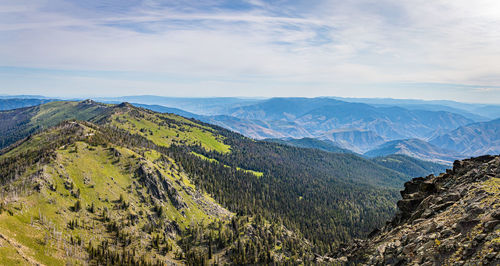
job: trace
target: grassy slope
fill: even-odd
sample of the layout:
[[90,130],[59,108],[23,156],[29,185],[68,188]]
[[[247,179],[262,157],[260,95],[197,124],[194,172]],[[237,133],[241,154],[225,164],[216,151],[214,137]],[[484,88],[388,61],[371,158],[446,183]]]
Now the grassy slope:
[[[180,172],[173,160],[168,167],[157,162],[160,155],[153,151],[145,152],[144,157],[131,150],[119,147],[113,147],[122,154],[119,158],[114,157],[107,147],[90,147],[86,142],[77,142],[71,146],[58,149],[56,160],[43,168],[43,177],[39,178],[43,185],[39,193],[23,195],[15,202],[12,195],[4,195],[3,199],[7,201],[6,210],[0,216],[0,227],[4,236],[19,243],[27,257],[47,265],[59,265],[66,261],[64,246],[68,246],[69,239],[80,237],[86,243],[91,240],[95,243],[111,238],[99,216],[106,207],[112,220],[123,221],[131,214],[143,213],[139,223],[126,229],[140,238],[141,227],[146,223],[148,215],[156,215],[150,210],[151,205],[141,199],[141,195],[147,195],[145,188],[135,185],[133,174],[128,170],[144,161],[149,167],[157,169],[170,180],[188,206],[179,211],[169,201],[163,202],[167,221],[176,221],[182,229],[193,223],[207,223],[218,217],[208,215],[199,203],[200,199],[195,200],[187,191],[193,188],[185,174]],[[4,245],[0,254],[0,264],[13,265],[23,260],[12,245]],[[6,156],[14,156],[19,150],[26,150],[39,144],[39,136],[17,147]],[[117,208],[117,201],[121,194],[130,205],[127,210]],[[68,229],[68,222],[75,219],[81,224],[85,224],[85,228]],[[73,246],[72,255],[77,260],[84,256],[82,247],[77,248]],[[83,209],[78,212],[70,210],[77,200],[81,201]],[[21,183],[38,169],[34,166],[24,177],[15,182]],[[216,203],[205,194],[203,201],[208,205]],[[140,240],[132,244],[139,250],[145,251]],[[95,213],[91,213],[85,209],[93,204],[96,209]],[[79,199],[72,195],[71,191],[80,191]],[[67,189],[65,184],[73,184],[73,189]],[[56,187],[54,192],[50,187]]]
[[[221,155],[231,155],[231,146],[224,144],[225,138],[220,135],[221,131],[171,114],[158,114],[146,110],[131,108],[126,105],[121,105],[110,108],[106,106],[102,110],[94,111],[85,118],[103,124],[109,124],[114,126],[142,136],[161,146],[198,144],[207,151],[215,152]],[[67,150],[58,151],[58,160],[63,159],[67,161],[58,162],[53,167],[51,176],[60,174],[57,164],[62,164],[69,178],[76,178],[74,185],[80,187],[83,205],[94,203],[98,207],[103,208],[117,199],[120,192],[128,196],[129,190],[123,191],[123,184],[129,184],[130,172],[127,164],[120,165],[124,159],[120,160],[119,165],[113,164],[114,160],[106,162],[102,154],[89,153],[81,158],[75,156],[83,152],[87,152],[84,143],[80,143],[83,147],[79,147],[77,153],[70,152],[73,147],[68,147]],[[178,171],[168,172],[168,167],[164,169],[153,162],[161,156],[154,152],[142,151],[134,151],[137,157],[143,156],[145,160],[149,161],[151,167],[157,167],[164,175],[173,177],[172,181],[177,181],[187,187],[195,188],[189,182],[186,175]],[[177,221],[181,226],[185,226],[193,221],[209,220],[206,214],[193,208],[192,212],[179,216],[171,206],[165,206],[169,220]],[[98,189],[90,192],[80,186],[84,177],[90,174],[104,177],[104,179],[96,178],[103,190],[97,197]],[[258,177],[262,175],[263,170],[241,163],[237,163],[230,166],[246,172],[251,171],[245,169],[254,169],[262,172],[252,171],[251,173]],[[48,107],[44,107],[44,111],[36,116],[38,121],[51,113],[57,116],[59,112],[55,111],[57,106],[53,105]],[[68,208],[77,200],[69,196],[61,196],[62,205]],[[305,168],[321,165],[321,157]],[[69,105],[72,112],[82,103]],[[347,164],[341,166],[349,167],[352,161],[343,156]],[[125,199],[131,201],[131,208],[134,208],[136,198]],[[33,142],[31,148],[42,144],[44,138],[40,138],[38,145]],[[185,190],[180,189],[181,197],[186,198]],[[186,201],[189,206],[192,202],[191,197],[187,196]],[[15,149],[30,149],[22,145]],[[131,191],[141,190],[133,185]],[[113,176],[113,180],[109,181],[105,176]],[[133,151],[121,151],[122,155]],[[66,202],[62,201],[66,197],[71,199]],[[151,210],[143,210],[144,213],[151,213]],[[58,192],[61,188],[61,183],[58,183]],[[214,201],[205,195],[207,201]],[[80,166],[88,165],[88,170]],[[36,135],[31,141],[37,141]],[[108,186],[116,186],[118,190]],[[68,212],[72,218],[73,212]],[[280,156],[280,151],[275,155]],[[17,151],[11,151],[13,155]],[[101,171],[98,167],[104,167]],[[133,212],[135,213],[141,210],[139,209]],[[61,116],[53,121],[59,120]],[[129,189],[128,185],[125,189]]]
[[[190,145],[199,144],[206,149],[224,153],[230,152],[230,147],[223,142],[223,138],[213,133],[211,128],[199,125],[189,120],[173,114],[164,114],[149,112],[141,112],[142,117],[137,117],[134,113],[125,111],[126,112],[119,112],[113,115],[111,124],[119,128],[121,128],[133,133],[139,134],[154,142],[155,144],[168,147],[173,143]],[[171,120],[173,123],[166,122]]]

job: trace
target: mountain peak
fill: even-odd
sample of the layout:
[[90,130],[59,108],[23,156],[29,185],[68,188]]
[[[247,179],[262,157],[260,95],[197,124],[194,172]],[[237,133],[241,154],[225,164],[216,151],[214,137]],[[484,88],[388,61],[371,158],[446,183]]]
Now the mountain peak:
[[134,106],[128,102],[123,102],[117,105],[116,106],[116,107],[121,108],[134,108]]

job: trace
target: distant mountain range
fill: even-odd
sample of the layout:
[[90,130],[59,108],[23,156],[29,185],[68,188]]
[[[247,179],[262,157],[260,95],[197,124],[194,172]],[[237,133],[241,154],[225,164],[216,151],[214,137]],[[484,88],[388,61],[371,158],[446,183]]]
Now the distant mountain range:
[[392,140],[407,137],[426,138],[432,135],[436,130],[450,130],[474,122],[461,115],[442,111],[409,110],[398,107],[375,107],[367,104],[357,103],[350,103],[327,98],[274,98],[263,102],[247,106],[233,108],[229,115],[239,118],[268,121],[282,121],[293,122],[304,128],[314,136],[321,135],[328,131],[336,129],[351,129],[370,130],[386,140]]
[[396,140],[387,142],[381,145],[374,149],[364,153],[365,156],[372,157],[385,156],[395,154],[405,155],[423,160],[439,162],[440,163],[450,164],[457,159],[461,157],[454,152],[440,148],[429,143],[418,139],[406,139],[404,140]]
[[369,130],[345,129],[333,129],[317,137],[320,139],[331,141],[340,147],[351,150],[358,153],[362,153],[368,150],[374,146],[380,144],[384,143],[384,139],[378,135],[374,132]]
[[445,149],[458,151],[460,155],[467,156],[477,156],[487,154],[500,154],[500,118],[492,121],[486,122],[475,123],[460,127],[450,132],[434,138],[429,142],[431,143]]
[[[337,147],[370,156],[386,156],[392,154],[402,154],[425,160],[448,164],[456,159],[485,154],[499,154],[500,150],[498,142],[500,138],[499,120],[486,121],[500,114],[495,111],[500,106],[490,105],[466,104],[449,101],[434,101],[379,99],[344,99],[340,100],[331,98],[275,98],[263,100],[239,100],[235,98],[217,98],[213,99],[182,99],[175,106],[181,105],[191,110],[196,109],[201,112],[218,113],[218,115],[200,115],[173,108],[169,108],[159,105],[135,104],[160,112],[170,112],[218,125],[257,139],[271,138],[290,139],[314,138],[328,141]],[[223,108],[214,109],[215,105],[224,101]],[[176,103],[170,97],[169,103]]]
[[[173,113],[223,127],[255,139],[294,139],[311,138],[329,141],[338,148],[347,149],[357,153],[371,155],[405,154],[416,158],[443,163],[449,163],[455,159],[486,154],[500,154],[498,120],[491,120],[500,117],[500,105],[471,104],[448,101],[433,101],[386,99],[340,98],[327,97],[315,98],[273,98],[269,99],[247,98],[177,98],[153,96],[126,96],[111,98],[99,98],[109,103],[128,101],[137,106],[147,108],[158,112]],[[20,100],[9,96],[0,97],[0,109],[8,109],[39,104],[51,100],[47,98],[39,98],[23,95]]]
[[34,99],[24,98],[26,99],[20,98],[12,98],[14,99],[8,98],[0,98],[0,111],[5,110],[7,110],[19,108],[31,106],[38,105],[52,101],[54,101],[50,99]]
[[500,118],[500,105],[486,104],[476,104],[466,103],[444,100],[429,100],[402,99],[380,98],[354,98],[332,97],[331,98],[344,101],[351,102],[364,103],[376,106],[397,106],[409,109],[415,109],[433,111],[446,111],[463,115],[476,121],[485,120],[485,121],[493,119]]

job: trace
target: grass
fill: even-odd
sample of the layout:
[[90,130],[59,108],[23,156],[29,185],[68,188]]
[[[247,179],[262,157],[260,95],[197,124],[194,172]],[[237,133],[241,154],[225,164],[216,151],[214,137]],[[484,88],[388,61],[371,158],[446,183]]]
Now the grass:
[[[114,146],[121,155],[118,159],[109,149],[101,146],[93,147],[85,142],[76,143],[57,150],[56,161],[44,167],[44,174],[47,182],[57,187],[53,192],[48,185],[42,187],[41,191],[20,197],[17,201],[9,203],[6,208],[14,213],[11,217],[6,211],[0,214],[0,232],[25,247],[25,254],[46,265],[58,265],[79,261],[67,258],[62,245],[67,245],[71,237],[81,237],[84,243],[92,242],[97,243],[104,239],[114,239],[99,220],[100,215],[104,209],[108,209],[111,219],[120,221],[126,218],[129,213],[143,213],[137,225],[125,228],[136,235],[144,234],[141,229],[148,221],[147,217],[156,215],[152,210],[152,202],[141,200],[140,195],[148,195],[146,188],[134,185],[137,180],[133,173],[140,163],[145,163],[162,174],[179,194],[188,207],[180,209],[175,208],[169,200],[162,202],[166,221],[176,221],[182,230],[194,223],[205,225],[222,217],[209,215],[204,206],[217,203],[207,194],[195,194],[195,187],[170,157],[167,164],[157,160],[162,156],[157,151],[145,151],[143,157],[136,152],[125,148]],[[0,249],[0,265],[16,265],[22,259],[11,245],[2,245]],[[131,205],[125,210],[117,208],[117,201],[121,196]],[[67,223],[75,219],[87,227],[70,229]],[[139,252],[149,253],[139,240],[132,244]],[[75,213],[70,209],[79,199],[83,209]],[[91,214],[86,208],[94,204],[96,212]],[[59,232],[62,236],[60,240],[53,236],[53,231]],[[36,145],[39,140],[35,139],[25,144]],[[71,192],[80,191],[78,200]],[[27,175],[36,171],[35,167],[25,174]],[[69,181],[73,188],[67,189]],[[18,149],[28,149],[27,145]],[[76,144],[78,152],[74,152]]]
[[98,104],[87,105],[80,102],[60,101],[54,101],[56,102],[51,102],[41,105],[36,115],[32,117],[30,123],[33,127],[37,127],[46,128],[53,126],[61,122],[61,121],[73,119],[86,121],[100,114],[102,109],[104,108],[104,105]]
[[5,266],[14,265],[21,265],[26,264],[26,260],[23,259],[17,252],[15,248],[11,245],[5,242],[1,243],[0,244],[0,265],[7,265]]
[[[225,153],[230,152],[230,146],[223,143],[223,137],[212,134],[211,129],[198,125],[191,121],[174,115],[153,113],[153,114],[145,113],[145,117],[137,118],[127,113],[115,114],[111,123],[115,126],[129,131],[132,133],[139,134],[154,142],[155,144],[168,147],[174,143],[180,143],[193,145],[198,144],[207,150]],[[174,124],[170,122],[164,125],[161,123],[165,117],[179,122]]]

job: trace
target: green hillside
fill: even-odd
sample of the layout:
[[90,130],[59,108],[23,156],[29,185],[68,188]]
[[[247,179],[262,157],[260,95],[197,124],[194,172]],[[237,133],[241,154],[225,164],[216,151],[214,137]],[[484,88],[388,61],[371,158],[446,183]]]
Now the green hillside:
[[412,177],[417,177],[426,176],[430,174],[433,174],[437,175],[446,171],[449,166],[433,162],[420,160],[415,158],[400,154],[394,154],[392,155],[372,158],[371,160],[376,163],[383,166],[388,168],[405,174]]
[[313,138],[303,138],[299,139],[263,139],[266,141],[272,142],[289,145],[298,147],[307,148],[312,148],[335,153],[354,153],[352,151],[338,147],[332,142],[325,140],[321,140]]
[[[293,253],[309,254],[309,244],[292,234],[282,226],[266,221],[260,217],[238,216],[217,204],[210,196],[197,190],[179,164],[171,158],[147,147],[150,143],[139,137],[81,122],[67,122],[31,138],[15,147],[0,157],[0,168],[2,176],[0,218],[1,264],[36,263],[51,265],[70,263],[79,264],[84,261],[99,264],[132,264],[139,263],[162,264],[166,262],[190,263],[221,262],[245,263],[273,261],[291,256],[291,249],[278,243],[286,243],[294,247]],[[255,231],[250,225],[258,226],[259,231]],[[242,250],[243,245],[249,249]]]
[[39,131],[56,125],[65,120],[73,119],[86,121],[104,113],[110,106],[91,101],[73,102],[65,101],[66,102],[57,101],[40,105],[12,110],[0,111],[0,149],[20,140],[29,135]]
[[[91,261],[98,264],[146,261],[150,263],[163,262],[200,263],[204,262],[259,263],[314,260],[313,254],[324,254],[341,243],[365,235],[388,219],[395,212],[395,203],[399,197],[397,188],[409,177],[352,154],[340,154],[252,140],[224,129],[174,115],[157,113],[127,104],[107,105],[85,101],[81,102],[55,102],[36,107],[0,112],[0,118],[10,115],[13,125],[20,124],[23,130],[14,135],[8,127],[0,127],[0,140],[10,144],[14,138],[23,140],[2,151],[0,157],[1,196],[0,233],[1,248],[0,262],[7,264],[32,260],[49,265],[65,262]],[[82,119],[90,122],[71,121],[56,125],[65,119]],[[42,131],[27,138],[30,132]]]

